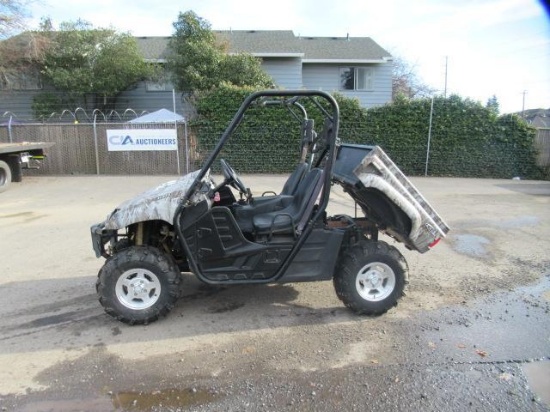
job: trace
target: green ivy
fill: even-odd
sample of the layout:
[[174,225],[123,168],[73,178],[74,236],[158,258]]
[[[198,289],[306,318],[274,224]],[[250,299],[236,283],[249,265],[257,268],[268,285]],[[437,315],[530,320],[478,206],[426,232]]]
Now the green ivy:
[[[543,179],[545,174],[536,166],[534,145],[535,131],[520,118],[514,115],[498,116],[495,111],[477,102],[454,95],[447,98],[440,97],[434,98],[428,167],[428,174],[432,176],[502,178]],[[374,145],[380,145],[407,175],[424,175],[427,155],[431,99],[408,100],[400,98],[391,104],[369,109],[361,108],[358,101],[335,93],[334,98],[338,101],[341,116],[339,136],[342,142]],[[298,159],[299,134],[300,130],[299,124],[284,107],[265,107],[259,106],[251,109],[245,117],[236,134],[223,149],[222,156],[242,173],[286,173],[294,168]],[[199,161],[204,159],[217,142],[245,98],[255,90],[241,87],[223,86],[212,90],[198,94],[196,98],[197,118],[189,125],[196,138]],[[315,106],[306,104],[307,113],[314,119],[318,132],[322,127],[322,119]]]

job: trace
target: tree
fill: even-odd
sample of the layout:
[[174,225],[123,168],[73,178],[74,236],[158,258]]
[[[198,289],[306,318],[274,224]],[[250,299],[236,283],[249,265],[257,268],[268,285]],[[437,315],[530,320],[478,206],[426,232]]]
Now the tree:
[[273,86],[273,81],[265,72],[261,67],[261,64],[258,59],[251,55],[247,54],[236,54],[234,55],[225,55],[220,66],[220,79],[233,85],[238,86],[252,86],[264,88],[269,88]]
[[496,96],[494,95],[490,98],[489,98],[486,104],[486,107],[493,113],[498,116],[499,114],[499,104]]
[[200,17],[192,11],[178,14],[178,20],[173,24],[175,31],[169,43],[168,68],[172,75],[173,83],[178,91],[191,93],[196,91],[209,90],[224,83],[239,86],[269,87],[272,83],[271,78],[262,70],[260,61],[252,56],[245,54],[227,55],[225,45],[218,43],[215,35],[208,21]]
[[25,79],[34,78],[38,79],[39,75],[39,69],[42,63],[45,54],[50,45],[50,40],[46,37],[39,33],[33,32],[25,32],[0,42],[0,88],[6,90],[17,89]]
[[23,29],[24,25],[24,20],[27,16],[27,7],[30,1],[20,0],[0,0],[0,39],[5,38],[12,34],[15,31]]
[[114,106],[117,96],[140,80],[152,75],[152,67],[145,62],[133,37],[126,33],[119,33],[112,29],[94,29],[91,24],[79,19],[77,22],[61,23],[59,31],[51,33],[52,45],[46,54],[43,62],[42,73],[46,79],[50,81],[55,88],[64,92],[72,102],[82,101],[86,104],[92,104],[94,108],[105,110]]
[[18,87],[21,83],[22,78],[21,73],[36,72],[36,64],[43,56],[44,51],[47,47],[47,40],[33,32],[27,32],[11,37],[12,34],[24,28],[24,21],[27,16],[27,8],[32,1],[30,0],[0,0],[0,89],[8,90]]
[[167,58],[168,68],[172,76],[173,82],[177,90],[184,91],[204,90],[209,89],[215,85],[215,80],[218,76],[217,71],[224,52],[215,42],[215,34],[211,31],[209,22],[197,16],[192,10],[179,14],[178,19],[173,25],[175,31],[169,42],[170,53]]
[[419,98],[431,96],[435,90],[421,81],[419,80],[414,68],[404,60],[400,58],[395,58],[394,62],[392,82],[392,99],[395,100],[399,96],[411,99],[412,98]]

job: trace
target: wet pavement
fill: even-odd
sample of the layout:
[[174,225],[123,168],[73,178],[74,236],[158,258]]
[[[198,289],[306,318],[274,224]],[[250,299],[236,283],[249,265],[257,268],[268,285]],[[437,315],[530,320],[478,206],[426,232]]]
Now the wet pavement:
[[[550,353],[550,274],[539,283],[509,291],[490,294],[482,298],[438,310],[421,312],[410,319],[393,318],[385,322],[378,318],[367,321],[344,313],[315,315],[306,325],[326,324],[335,317],[334,327],[344,320],[350,331],[359,324],[377,329],[389,346],[365,357],[361,342],[357,342],[344,354],[352,360],[339,367],[324,368],[323,358],[331,356],[326,348],[310,347],[307,351],[319,353],[317,365],[295,370],[280,370],[259,357],[266,354],[266,348],[256,340],[236,351],[241,360],[215,374],[203,375],[199,366],[194,366],[189,373],[181,373],[180,367],[186,356],[152,356],[146,360],[126,362],[107,352],[105,345],[98,344],[85,356],[75,361],[67,361],[39,375],[38,379],[52,385],[44,391],[31,391],[23,396],[3,396],[1,402],[3,410],[32,411],[182,411],[187,410],[210,411],[302,410],[321,411],[349,410],[364,411],[378,410],[391,411],[413,410],[424,411],[549,411]],[[208,348],[197,357],[222,358],[235,354],[235,348],[229,346],[224,350]],[[292,349],[285,354],[271,347],[270,356],[294,356]],[[354,341],[354,332],[338,336]],[[61,319],[48,320],[59,325]],[[380,339],[376,332],[372,339]],[[229,312],[237,309],[227,306]]]

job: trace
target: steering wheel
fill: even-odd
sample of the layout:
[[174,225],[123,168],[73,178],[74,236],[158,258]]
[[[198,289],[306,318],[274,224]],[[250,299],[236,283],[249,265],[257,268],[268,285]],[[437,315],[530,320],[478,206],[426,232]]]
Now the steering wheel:
[[234,170],[224,159],[220,159],[221,168],[225,179],[225,183],[229,184],[241,193],[248,196],[248,191],[246,187],[242,181],[238,176]]

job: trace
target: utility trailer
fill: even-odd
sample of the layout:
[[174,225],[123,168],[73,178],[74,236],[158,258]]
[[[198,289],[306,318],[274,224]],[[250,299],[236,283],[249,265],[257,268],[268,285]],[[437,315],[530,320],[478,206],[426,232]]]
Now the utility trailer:
[[54,142],[21,142],[17,143],[0,143],[0,192],[7,190],[11,182],[22,182],[22,169],[37,169],[46,155],[46,149],[53,146]]

